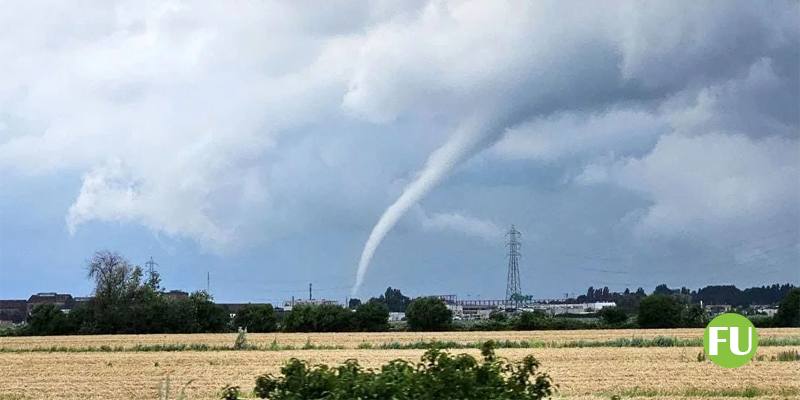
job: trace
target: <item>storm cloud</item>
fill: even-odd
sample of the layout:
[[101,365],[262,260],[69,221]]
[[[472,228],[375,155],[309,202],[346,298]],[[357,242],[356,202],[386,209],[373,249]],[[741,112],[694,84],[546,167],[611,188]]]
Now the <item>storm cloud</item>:
[[[51,179],[66,181],[52,197],[70,199],[60,207],[60,220],[44,222],[41,229],[61,231],[68,241],[86,231],[140,227],[158,240],[194,242],[199,252],[226,260],[253,253],[283,259],[272,247],[281,242],[289,253],[305,247],[308,231],[339,232],[342,243],[315,242],[312,252],[337,254],[333,265],[305,265],[302,273],[334,272],[338,286],[349,286],[361,255],[361,280],[372,289],[390,284],[384,272],[406,263],[425,263],[400,275],[409,281],[445,264],[435,255],[387,260],[388,255],[407,254],[397,242],[384,258],[378,245],[396,229],[410,247],[422,239],[453,243],[454,255],[496,240],[502,268],[502,227],[514,222],[526,235],[526,248],[535,250],[543,277],[559,270],[611,263],[626,273],[623,283],[648,284],[647,266],[677,273],[692,265],[737,265],[736,281],[758,283],[768,279],[799,280],[800,244],[800,5],[796,2],[621,2],[609,3],[429,1],[310,3],[257,2],[228,7],[212,2],[111,2],[57,5],[33,2],[0,11],[0,58],[0,169],[5,193],[20,192]],[[6,200],[0,244],[7,265],[30,252],[2,239],[17,235],[18,215],[38,212],[23,200]],[[365,273],[370,259],[381,273],[373,279]],[[764,264],[777,271],[767,277],[757,272]],[[476,285],[465,280],[454,284],[453,291]],[[715,276],[710,266],[697,280]],[[144,235],[132,244],[153,240]]]

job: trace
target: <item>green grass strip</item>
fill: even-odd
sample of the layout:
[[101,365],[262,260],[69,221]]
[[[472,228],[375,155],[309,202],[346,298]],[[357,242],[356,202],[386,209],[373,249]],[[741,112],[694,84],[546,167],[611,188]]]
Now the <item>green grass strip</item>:
[[[59,352],[69,353],[98,352],[169,352],[192,351],[278,351],[301,350],[346,350],[344,346],[316,344],[307,341],[303,346],[283,345],[274,341],[267,345],[248,344],[245,348],[236,349],[232,346],[175,343],[169,344],[139,344],[132,346],[103,346],[71,347],[61,346],[22,348],[0,348],[0,353]],[[677,347],[703,347],[702,338],[682,339],[665,336],[658,336],[651,338],[621,338],[605,340],[543,341],[537,340],[523,341],[500,340],[494,341],[495,347],[500,349],[573,348],[620,348]],[[358,345],[356,349],[367,350],[425,350],[433,348],[448,349],[480,349],[485,342],[425,341],[403,343],[397,342],[381,343],[377,344],[365,342]],[[796,337],[767,337],[759,341],[759,346],[800,346],[800,336]],[[781,360],[792,361],[797,357],[793,354],[782,355]]]

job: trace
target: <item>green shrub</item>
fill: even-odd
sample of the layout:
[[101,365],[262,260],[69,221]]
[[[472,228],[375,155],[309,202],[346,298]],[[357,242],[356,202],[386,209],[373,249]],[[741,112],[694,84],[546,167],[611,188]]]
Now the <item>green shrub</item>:
[[492,342],[486,342],[482,349],[483,361],[479,362],[474,357],[464,354],[454,356],[436,349],[428,350],[416,365],[403,360],[390,361],[379,370],[365,369],[355,360],[349,360],[337,367],[322,365],[310,366],[304,361],[292,358],[281,370],[281,376],[263,375],[257,378],[254,392],[258,397],[279,400],[314,399],[342,400],[347,399],[391,399],[400,400],[423,399],[435,400],[442,399],[457,399],[468,400],[475,399],[518,400],[539,399],[551,396],[556,389],[549,376],[538,371],[540,365],[534,357],[528,356],[516,364],[495,356]]
[[544,327],[546,319],[548,318],[544,313],[540,311],[529,312],[525,311],[527,312],[522,312],[519,316],[515,318],[513,325],[515,330],[530,330],[541,329]]
[[601,309],[598,313],[599,317],[603,320],[603,322],[609,325],[618,325],[623,323],[627,321],[628,315],[624,311],[617,307],[608,307]]
[[238,400],[240,395],[240,386],[234,386],[226,385],[222,390],[219,397],[223,400]]
[[324,304],[318,305],[295,305],[285,318],[283,323],[285,332],[343,332],[352,331],[354,327],[354,313],[349,310],[337,305]]

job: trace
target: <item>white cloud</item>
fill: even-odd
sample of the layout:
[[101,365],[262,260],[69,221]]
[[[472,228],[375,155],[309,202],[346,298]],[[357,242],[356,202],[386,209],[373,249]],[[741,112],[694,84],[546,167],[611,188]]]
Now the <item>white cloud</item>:
[[508,130],[504,136],[492,149],[493,154],[504,159],[530,159],[551,162],[566,158],[588,158],[609,153],[624,154],[649,150],[660,135],[668,131],[669,125],[657,114],[643,110],[622,109],[613,111],[586,114],[572,112],[559,114],[533,120]]
[[423,229],[431,231],[450,231],[479,238],[491,243],[501,243],[503,239],[504,230],[491,221],[478,218],[456,212],[428,214],[420,210],[420,218]]
[[[428,191],[460,162],[494,143],[509,128],[508,135],[491,150],[499,158],[529,158],[556,164],[566,159],[584,162],[609,155],[647,159],[646,153],[667,130],[691,136],[747,125],[747,136],[793,135],[797,131],[796,104],[796,3],[655,3],[623,2],[616,7],[556,2],[434,2],[422,4],[404,2],[336,3],[347,11],[334,14],[314,3],[257,2],[233,8],[212,2],[101,2],[85,7],[68,4],[31,3],[0,13],[0,60],[0,172],[30,176],[65,173],[84,175],[79,194],[66,214],[72,231],[91,221],[118,221],[140,224],[160,233],[191,238],[217,251],[290,223],[296,217],[322,221],[371,218],[380,202],[413,177],[414,166],[468,117],[483,118],[484,130],[447,161]],[[486,234],[492,229],[449,214],[431,217],[434,225]],[[778,145],[744,142],[723,146],[719,152],[752,149],[751,164]],[[330,205],[337,215],[312,219],[307,209]],[[322,149],[338,137],[352,142],[347,149]],[[382,149],[361,139],[371,134],[390,144]],[[606,178],[601,167],[582,176],[595,182]],[[662,192],[640,182],[635,188],[649,195]],[[364,131],[362,137],[348,131],[354,126]],[[760,168],[749,179],[772,171]],[[722,175],[704,171],[712,181]],[[424,125],[424,132],[407,133]]]
[[800,174],[800,143],[795,139],[772,137],[761,139],[753,139],[743,135],[730,135],[712,133],[690,137],[676,134],[663,136],[651,153],[641,158],[626,159],[604,167],[597,164],[590,164],[578,178],[579,182],[597,183],[605,180],[640,193],[652,203],[637,222],[640,233],[662,235],[679,235],[688,234],[713,240],[747,239],[767,232],[786,223],[791,224],[799,218],[800,188],[797,178]]

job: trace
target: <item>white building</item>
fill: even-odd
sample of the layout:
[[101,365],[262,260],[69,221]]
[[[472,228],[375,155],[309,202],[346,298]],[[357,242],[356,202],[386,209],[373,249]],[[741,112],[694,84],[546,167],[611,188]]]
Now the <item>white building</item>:
[[291,311],[294,306],[299,305],[342,305],[337,301],[333,300],[321,299],[311,299],[313,300],[305,299],[294,299],[290,300],[286,300],[283,307],[286,312]]
[[615,302],[594,302],[590,303],[580,303],[558,304],[536,304],[523,308],[522,311],[541,311],[551,315],[574,314],[592,314],[598,312],[604,308],[617,306]]

